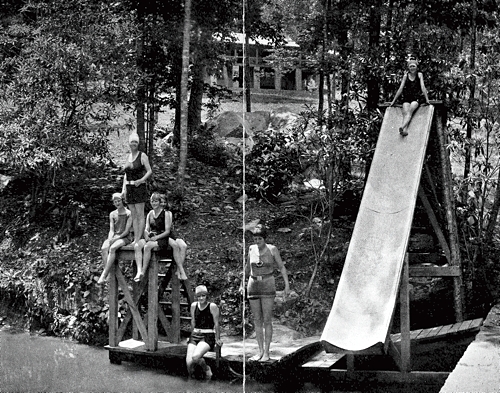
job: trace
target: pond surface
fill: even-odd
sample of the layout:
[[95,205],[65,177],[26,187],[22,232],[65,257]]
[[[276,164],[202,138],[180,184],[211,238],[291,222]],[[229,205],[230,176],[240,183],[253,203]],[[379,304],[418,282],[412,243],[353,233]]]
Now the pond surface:
[[[244,386],[242,380],[232,382],[222,381],[206,381],[188,380],[186,377],[166,374],[163,370],[155,369],[134,363],[124,362],[120,365],[110,364],[107,351],[103,348],[93,347],[58,338],[42,336],[16,331],[8,327],[2,327],[0,331],[0,392],[175,392],[191,392],[195,393],[208,392],[275,392],[277,387],[272,384],[263,384],[247,379]],[[439,388],[420,390],[424,387],[413,386],[409,391],[395,386],[372,386],[360,389],[353,388],[350,393],[370,392],[375,393],[438,392]],[[286,380],[280,390],[290,392],[318,393],[323,391],[313,383],[298,384],[295,382],[287,387]],[[328,390],[341,393],[341,390]]]

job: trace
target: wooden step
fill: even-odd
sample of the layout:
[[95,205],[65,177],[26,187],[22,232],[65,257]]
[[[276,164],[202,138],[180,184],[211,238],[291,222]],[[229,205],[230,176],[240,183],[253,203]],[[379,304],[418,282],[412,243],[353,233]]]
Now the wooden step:
[[[182,320],[191,321],[191,317],[189,316],[180,316],[181,321]],[[172,316],[173,315],[165,315],[166,318],[170,318],[171,320]]]
[[345,356],[345,354],[339,353],[327,353],[324,351],[322,351],[317,354],[311,358],[305,363],[300,367],[304,368],[327,369],[331,368],[340,360]]
[[[159,301],[159,304],[164,305],[172,306],[172,302],[170,301]],[[189,303],[185,302],[180,302],[180,306],[184,306],[189,307],[190,305]]]

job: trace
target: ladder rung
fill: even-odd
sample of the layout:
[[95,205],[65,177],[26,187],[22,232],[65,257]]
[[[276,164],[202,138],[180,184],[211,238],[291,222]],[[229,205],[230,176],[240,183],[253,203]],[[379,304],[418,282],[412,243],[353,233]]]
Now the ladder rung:
[[[170,301],[159,301],[159,304],[164,305],[172,305],[172,302]],[[191,304],[184,302],[180,302],[180,306],[188,306]]]
[[[185,316],[180,316],[180,319],[184,320],[188,320],[191,321],[191,317]],[[172,315],[165,315],[165,317],[170,318],[172,318]]]
[[166,258],[158,260],[159,263],[168,263],[168,264],[172,263],[172,259],[170,258]]

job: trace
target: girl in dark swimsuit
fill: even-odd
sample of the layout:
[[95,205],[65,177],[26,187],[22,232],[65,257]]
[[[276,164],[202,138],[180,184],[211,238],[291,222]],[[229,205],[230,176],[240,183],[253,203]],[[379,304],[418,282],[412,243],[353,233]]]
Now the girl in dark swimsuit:
[[144,232],[144,238],[137,243],[137,249],[144,249],[143,264],[142,271],[136,276],[135,281],[139,281],[147,270],[151,257],[151,253],[153,249],[158,248],[158,252],[161,253],[168,249],[169,245],[172,249],[174,259],[177,265],[177,275],[180,280],[186,280],[187,278],[183,265],[186,250],[182,245],[186,246],[183,240],[176,238],[172,231],[172,213],[164,208],[167,204],[167,200],[166,195],[155,192],[151,195],[150,202],[153,209],[148,214],[146,220],[146,224]]
[[403,103],[402,107],[403,117],[403,123],[399,130],[400,134],[403,136],[409,135],[407,130],[413,114],[422,103],[430,104],[424,82],[423,75],[421,72],[417,72],[417,67],[418,63],[416,59],[412,58],[407,62],[409,71],[404,76],[400,86],[393,100],[390,105],[393,106],[398,98],[402,95]]

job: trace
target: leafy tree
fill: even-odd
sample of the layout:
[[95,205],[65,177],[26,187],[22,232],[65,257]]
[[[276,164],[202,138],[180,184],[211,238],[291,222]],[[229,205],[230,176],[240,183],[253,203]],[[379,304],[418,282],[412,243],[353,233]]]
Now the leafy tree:
[[[14,70],[12,78],[3,85],[0,134],[0,166],[29,184],[29,193],[25,196],[31,219],[47,211],[47,203],[53,208],[62,202],[61,208],[74,208],[72,199],[78,199],[81,189],[96,174],[90,169],[108,161],[106,136],[112,129],[112,120],[119,115],[124,104],[130,103],[135,81],[129,37],[134,35],[134,27],[126,15],[116,13],[112,6],[96,1],[72,1],[37,2],[37,19],[33,26],[25,26],[29,39],[21,50],[20,54],[1,65]],[[63,200],[58,200],[60,190],[66,191]]]

